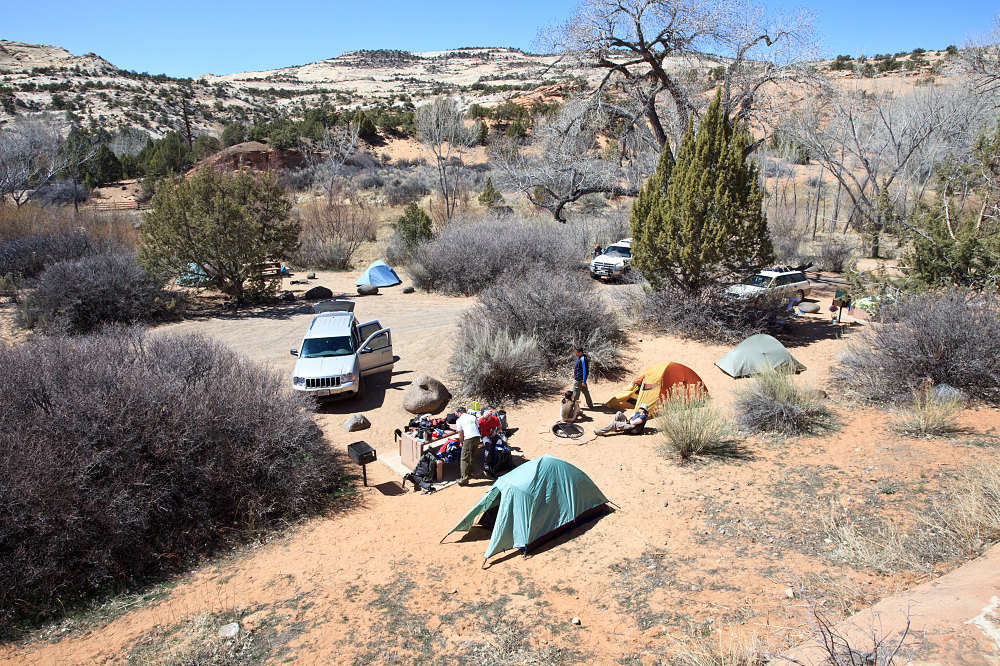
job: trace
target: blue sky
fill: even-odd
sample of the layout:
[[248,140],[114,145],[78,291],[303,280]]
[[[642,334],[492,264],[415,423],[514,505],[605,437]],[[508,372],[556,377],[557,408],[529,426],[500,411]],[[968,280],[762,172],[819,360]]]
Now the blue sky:
[[[566,18],[577,2],[570,0],[503,0],[496,2],[443,0],[433,3],[397,0],[304,2],[223,2],[179,0],[162,4],[141,1],[86,3],[77,1],[55,0],[38,5],[21,0],[12,0],[0,15],[0,39],[58,45],[77,55],[93,51],[122,68],[181,77],[278,68],[322,60],[350,50],[387,48],[421,52],[468,46],[510,46],[531,50],[538,30]],[[816,23],[825,54],[872,55],[876,53],[945,48],[949,44],[962,45],[970,34],[984,32],[992,23],[999,8],[996,1],[977,0],[818,0],[805,5],[817,15]],[[803,4],[782,0],[764,0],[769,8],[795,7]]]

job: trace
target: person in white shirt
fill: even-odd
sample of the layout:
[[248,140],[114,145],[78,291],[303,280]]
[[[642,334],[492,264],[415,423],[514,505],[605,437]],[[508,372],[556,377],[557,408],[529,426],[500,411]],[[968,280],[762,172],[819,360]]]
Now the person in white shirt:
[[456,424],[458,432],[458,438],[461,445],[461,457],[459,485],[467,485],[474,472],[474,461],[481,440],[481,436],[475,416],[469,414],[464,406],[460,406],[456,410],[458,417]]

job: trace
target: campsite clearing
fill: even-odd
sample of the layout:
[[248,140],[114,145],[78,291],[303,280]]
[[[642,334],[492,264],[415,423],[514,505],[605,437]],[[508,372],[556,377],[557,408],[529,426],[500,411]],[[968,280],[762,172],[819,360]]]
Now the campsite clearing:
[[[197,655],[254,654],[258,662],[381,663],[400,660],[452,663],[501,663],[515,654],[526,663],[649,663],[667,657],[679,642],[708,640],[714,646],[735,636],[755,635],[778,650],[809,636],[809,603],[838,618],[940,573],[951,565],[915,565],[891,552],[881,552],[879,566],[863,561],[858,539],[893,524],[905,530],[936,501],[959,469],[995,452],[997,409],[965,410],[959,421],[966,431],[955,440],[905,439],[890,432],[885,411],[834,401],[835,430],[816,437],[748,439],[752,457],[736,461],[705,461],[687,465],[657,455],[657,436],[567,439],[553,436],[550,429],[558,417],[560,389],[551,394],[506,407],[516,453],[530,460],[549,453],[581,469],[618,508],[538,546],[525,560],[515,550],[493,556],[488,569],[480,570],[488,535],[470,533],[438,542],[490,488],[484,479],[427,495],[399,489],[400,476],[379,463],[368,465],[368,488],[354,480],[354,499],[344,510],[291,527],[282,535],[214,559],[166,584],[36,632],[27,642],[0,648],[1,663],[175,663]],[[358,301],[358,307],[392,328],[397,361],[391,374],[375,375],[362,401],[325,405],[316,416],[333,447],[341,452],[357,437],[339,428],[346,414],[359,410],[373,423],[364,438],[381,453],[394,451],[393,430],[409,421],[401,397],[409,381],[424,372],[445,378],[455,323],[472,301],[392,288]],[[194,330],[216,338],[289,376],[294,360],[288,354],[313,316],[307,304],[298,302],[161,327],[159,335]],[[737,382],[713,365],[731,348],[642,332],[630,343],[627,377],[597,380],[590,389],[598,403],[607,400],[651,363],[675,360],[697,372],[718,404],[726,406]],[[827,390],[830,366],[851,326],[833,326],[825,314],[804,315],[803,335],[785,343],[808,370],[795,379]],[[298,294],[317,283],[328,286],[336,296],[353,294],[356,273],[322,273],[307,286],[284,285]],[[587,433],[610,418],[611,410],[584,411]],[[241,629],[236,638],[221,638],[217,631],[235,621]],[[599,289],[612,296],[632,286],[600,284]]]

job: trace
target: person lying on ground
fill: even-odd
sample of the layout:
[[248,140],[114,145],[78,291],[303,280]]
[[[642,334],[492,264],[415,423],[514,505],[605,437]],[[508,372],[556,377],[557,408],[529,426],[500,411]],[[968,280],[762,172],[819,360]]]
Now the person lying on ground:
[[644,403],[638,406],[638,410],[628,419],[622,411],[618,411],[615,415],[614,420],[608,425],[594,431],[596,435],[602,436],[614,433],[641,434],[649,417],[648,406]]
[[561,402],[560,419],[561,422],[573,422],[577,420],[580,414],[580,409],[579,400],[574,399],[573,391],[570,390],[565,392]]

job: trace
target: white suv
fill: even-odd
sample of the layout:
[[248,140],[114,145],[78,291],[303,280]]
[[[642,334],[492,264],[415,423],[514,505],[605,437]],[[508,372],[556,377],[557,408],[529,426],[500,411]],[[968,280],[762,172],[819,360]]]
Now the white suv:
[[790,297],[805,298],[811,291],[811,284],[802,271],[774,269],[762,270],[742,284],[733,285],[727,288],[726,295],[735,298],[747,298],[759,296],[766,294],[773,294],[783,297]]
[[320,400],[346,395],[360,397],[363,393],[363,376],[392,369],[394,362],[390,329],[381,327],[377,320],[358,325],[353,312],[354,303],[349,301],[328,301],[315,306],[317,312],[305,334],[300,348],[289,350],[298,359],[293,370],[291,381],[293,389]]
[[591,277],[595,279],[605,278],[620,278],[629,271],[632,256],[631,249],[632,238],[626,238],[608,246],[601,255],[593,259],[589,268]]

